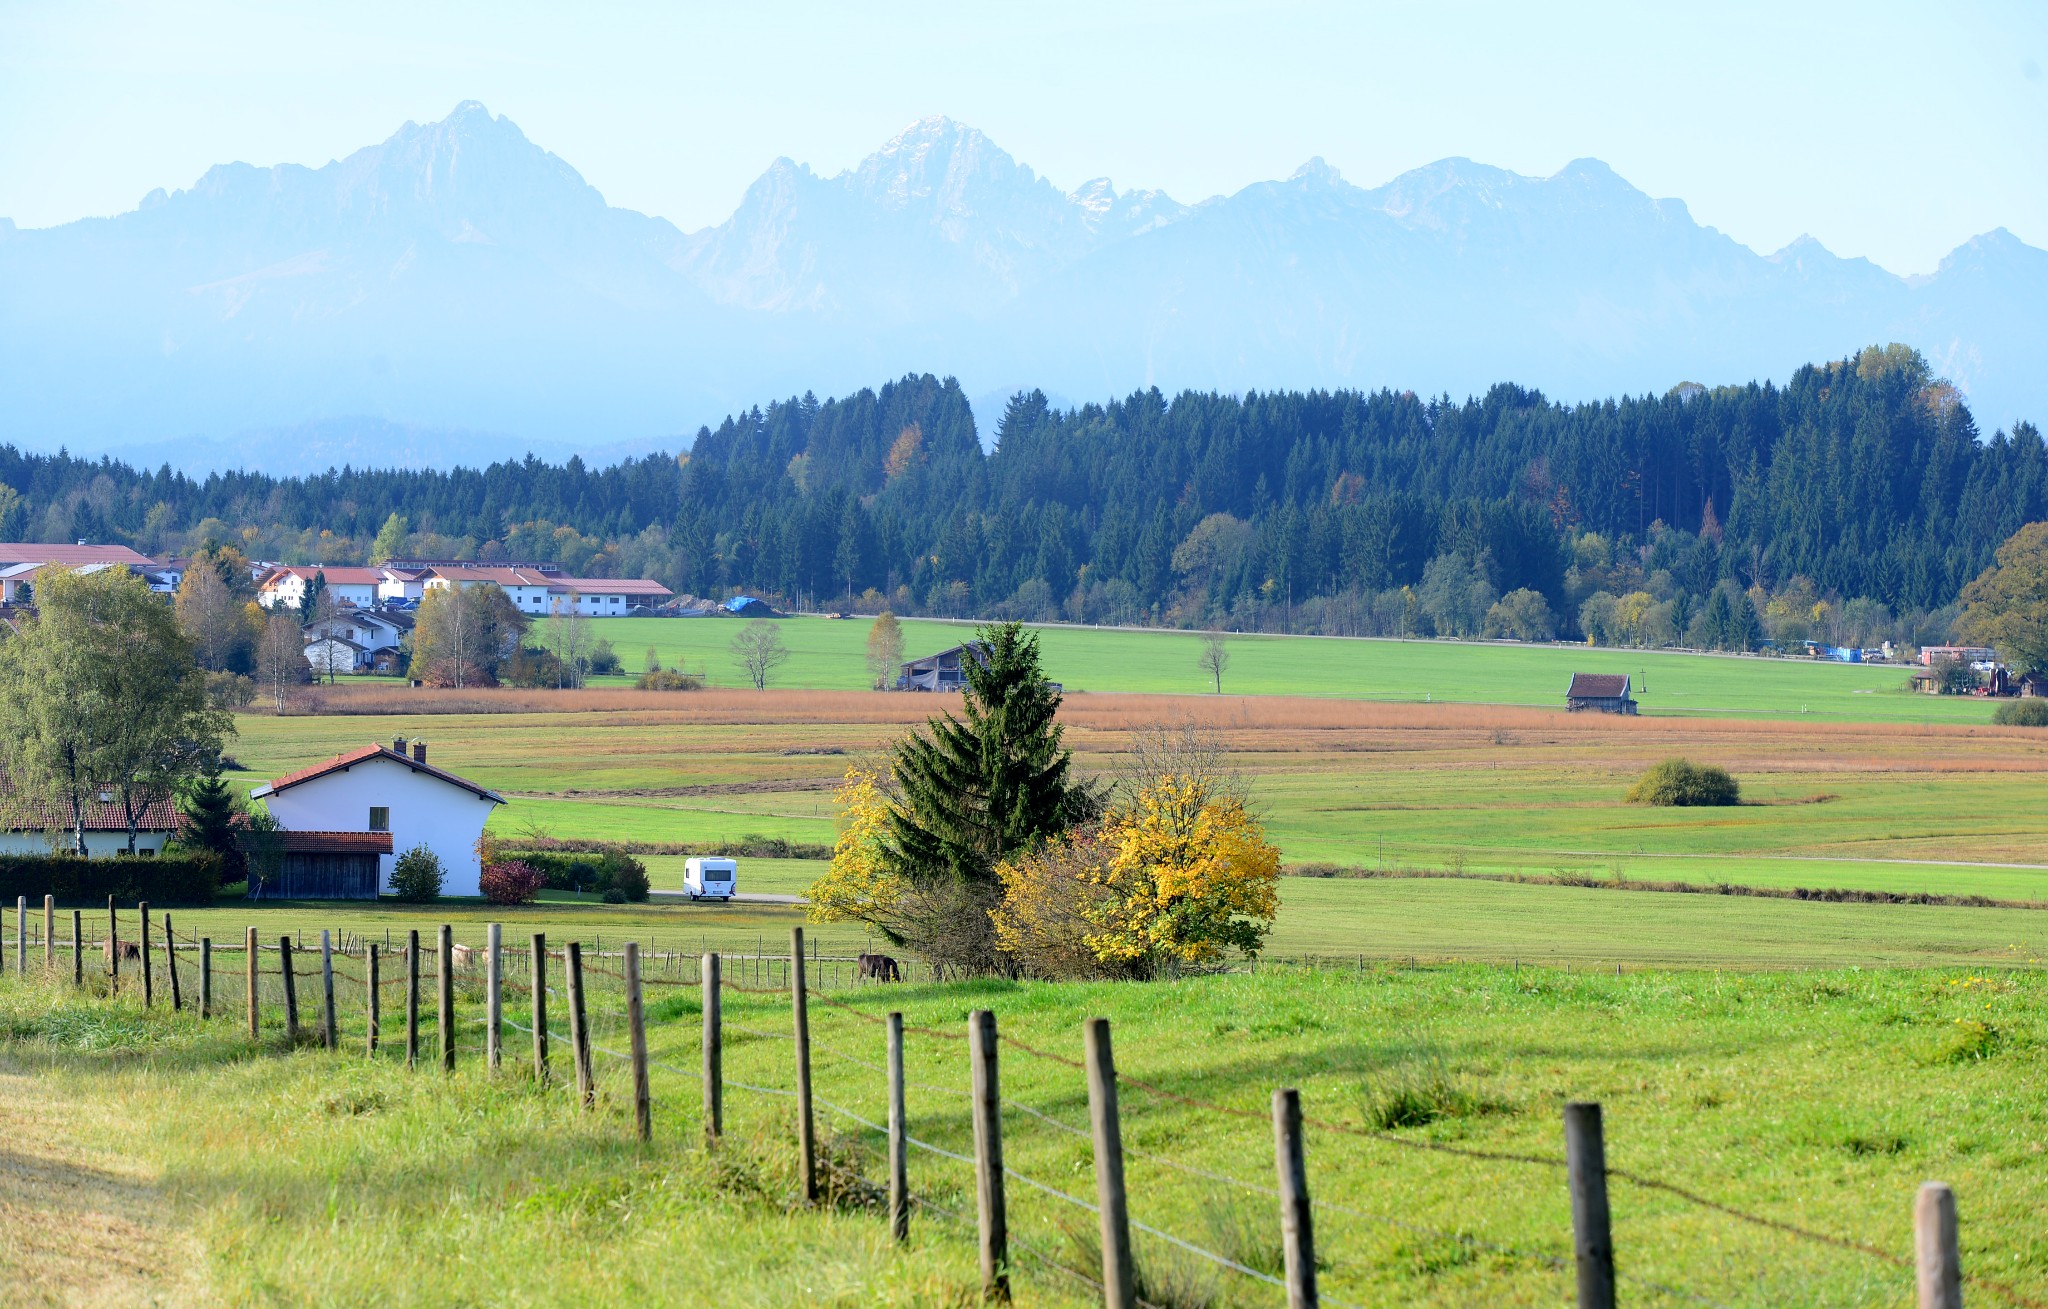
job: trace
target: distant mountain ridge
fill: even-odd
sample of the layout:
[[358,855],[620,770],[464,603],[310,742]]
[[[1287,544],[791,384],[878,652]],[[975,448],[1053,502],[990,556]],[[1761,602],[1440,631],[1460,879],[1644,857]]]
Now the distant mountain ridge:
[[1932,275],[1907,279],[1804,238],[1764,256],[1693,220],[1683,202],[1646,196],[1597,160],[1579,159],[1545,179],[1448,158],[1362,189],[1316,158],[1290,176],[1191,204],[1095,178],[1065,192],[967,125],[928,117],[836,177],[778,158],[747,191],[728,221],[694,233],[608,203],[574,168],[474,101],[319,168],[222,164],[177,193],[151,192],[132,213],[28,231],[0,219],[0,440],[43,450],[217,449],[255,467],[299,470],[318,447],[280,433],[355,432],[343,447],[376,457],[380,429],[441,434],[400,457],[472,462],[522,453],[683,447],[697,426],[775,395],[843,393],[909,371],[954,374],[977,397],[1028,386],[1087,400],[1134,390],[1386,387],[1463,395],[1509,379],[1569,400],[1770,376],[1880,340],[1912,343],[1964,389],[1984,431],[2047,412],[2048,256],[1999,228],[1958,246]]

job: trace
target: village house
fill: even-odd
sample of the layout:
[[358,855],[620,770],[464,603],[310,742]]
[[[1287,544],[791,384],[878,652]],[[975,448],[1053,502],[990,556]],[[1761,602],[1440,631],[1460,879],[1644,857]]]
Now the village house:
[[119,567],[146,578],[153,589],[162,592],[160,564],[127,547],[115,545],[97,545],[80,542],[74,545],[54,545],[31,543],[0,543],[0,606],[32,607],[35,579],[44,569],[54,567],[80,572],[95,572],[110,567]]
[[505,797],[427,762],[427,742],[400,738],[388,746],[374,744],[349,751],[252,789],[250,799],[263,801],[282,829],[283,861],[275,879],[259,887],[253,877],[250,895],[295,898],[372,898],[388,889],[396,856],[422,844],[439,856],[444,869],[443,895],[479,896],[481,868],[476,847],[490,813]]
[[383,580],[383,569],[365,567],[312,565],[308,566],[279,566],[271,569],[258,585],[257,600],[264,608],[302,608],[316,575],[323,578],[326,593],[340,603],[360,608],[376,607],[378,589]]
[[[0,855],[69,853],[75,848],[71,814],[65,805],[20,805],[6,776],[0,773],[0,813],[5,815],[4,830],[0,830]],[[114,788],[106,787],[91,793],[84,808],[84,836],[88,858],[122,857],[128,855],[128,822],[125,808]],[[168,796],[148,804],[138,819],[136,854],[141,857],[153,857],[159,854],[175,834],[179,820],[175,805]]]
[[641,579],[572,578],[555,571],[543,572],[522,567],[465,566],[460,568],[435,568],[428,571],[423,583],[428,590],[496,583],[519,611],[538,617],[568,611],[587,616],[623,616],[637,608],[655,608],[666,602],[673,594],[658,582]]
[[1637,703],[1631,694],[1630,678],[1624,674],[1596,674],[1574,673],[1567,691],[1567,709],[1572,712],[1591,711],[1630,715],[1637,714]]
[[334,674],[391,671],[400,661],[400,644],[414,622],[412,614],[369,610],[346,610],[307,626],[305,656],[316,674]]

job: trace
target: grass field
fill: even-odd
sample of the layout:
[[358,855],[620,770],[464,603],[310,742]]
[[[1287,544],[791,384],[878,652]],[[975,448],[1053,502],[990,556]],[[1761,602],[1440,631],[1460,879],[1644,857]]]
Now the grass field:
[[[1005,1162],[1020,1174],[1076,1196],[1092,1195],[1082,1075],[1025,1047],[1074,1058],[1083,1017],[1108,1015],[1116,1035],[1133,1218],[1258,1269],[1274,1266],[1275,1220],[1270,1185],[1268,1091],[1301,1087],[1325,1301],[1370,1305],[1549,1305],[1568,1301],[1570,1238],[1558,1112],[1568,1098],[1603,1103],[1611,1168],[1675,1184],[1755,1215],[1909,1257],[1912,1189],[1931,1176],[1956,1187],[1972,1304],[1998,1304],[1983,1277],[2037,1298],[2048,1292],[2042,1046],[2048,980],[2032,972],[1902,971],[1608,974],[1470,966],[1289,972],[1140,985],[959,984],[872,989],[812,1010],[819,1099],[880,1121],[879,1012],[900,1007],[911,1026],[957,1034],[969,1008],[991,1007],[1002,1025]],[[545,1303],[967,1305],[976,1299],[972,1231],[939,1211],[972,1212],[971,1178],[963,1164],[913,1151],[911,1189],[924,1200],[908,1251],[891,1252],[859,1178],[880,1177],[876,1135],[821,1106],[835,1204],[808,1213],[795,1203],[788,1101],[738,1088],[791,1086],[786,998],[727,993],[727,1145],[711,1158],[698,1149],[697,1002],[690,987],[653,988],[654,1144],[633,1145],[625,1068],[600,1057],[597,1112],[530,1080],[516,1031],[511,1066],[494,1079],[480,1067],[469,1023],[454,1075],[363,1056],[355,1024],[347,1053],[252,1051],[233,1022],[199,1022],[8,979],[0,982],[0,1113],[11,1147],[0,1173],[0,1273],[12,1298],[125,1303]],[[1617,1179],[1614,1236],[1627,1301],[1870,1306],[1908,1302],[1911,1275],[1893,1262],[1789,1236]],[[1020,1304],[1088,1304],[1088,1293],[1023,1251],[1086,1270],[1089,1216],[1023,1182],[1008,1187]],[[970,1153],[961,1044],[912,1031],[907,1044],[911,1134],[953,1153]],[[1274,1304],[1270,1290],[1138,1234],[1138,1257],[1169,1306]],[[593,996],[594,1041],[621,1050],[615,992]],[[1533,1156],[1548,1163],[1497,1162],[1420,1149],[1429,1144]],[[1238,1117],[1152,1094],[1135,1081],[1238,1112]]]
[[[1576,647],[1280,636],[1233,636],[1223,689],[1230,694],[1562,707],[1565,687],[1574,671],[1631,674],[1643,713],[1850,721],[1989,722],[1992,705],[1979,699],[1914,695],[1906,690],[1907,667]],[[1071,691],[1194,694],[1213,689],[1197,662],[1201,637],[1185,632],[1052,626],[1037,629],[1048,674]],[[630,672],[638,673],[651,646],[666,666],[704,672],[712,685],[734,687],[746,684],[728,649],[740,623],[725,620],[596,619],[592,635],[610,640]],[[791,658],[775,675],[773,686],[852,691],[866,686],[865,645],[871,620],[785,619],[778,624]],[[971,638],[973,624],[903,620],[906,658],[936,651]]]

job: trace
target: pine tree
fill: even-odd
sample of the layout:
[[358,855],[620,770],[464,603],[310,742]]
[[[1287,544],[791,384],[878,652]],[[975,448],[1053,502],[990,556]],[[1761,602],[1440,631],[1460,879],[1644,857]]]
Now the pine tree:
[[1060,834],[1088,816],[1096,806],[1093,790],[1070,779],[1071,751],[1065,749],[1056,715],[1062,697],[1042,676],[1036,639],[1015,622],[983,627],[963,657],[964,719],[948,713],[929,720],[926,731],[909,733],[897,747],[892,769],[901,794],[891,817],[891,844],[901,871],[914,882],[991,883],[996,862]]
[[216,773],[202,778],[188,787],[180,797],[180,842],[193,848],[213,851],[222,857],[222,882],[241,880],[242,862],[235,838],[236,807],[231,789],[225,780]]

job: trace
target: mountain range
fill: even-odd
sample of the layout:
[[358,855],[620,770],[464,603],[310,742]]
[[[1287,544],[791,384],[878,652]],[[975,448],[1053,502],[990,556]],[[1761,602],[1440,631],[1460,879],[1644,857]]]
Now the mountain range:
[[1139,389],[1389,388],[1461,395],[1510,379],[1568,400],[1787,375],[1796,365],[1894,339],[1917,347],[1967,395],[1983,431],[2048,414],[2048,254],[1999,229],[1969,240],[1925,277],[1903,278],[1805,239],[1762,256],[1585,158],[1544,179],[1448,158],[1366,190],[1316,158],[1289,176],[1193,204],[1095,179],[1063,191],[970,127],[941,117],[918,121],[854,168],[828,178],[786,158],[772,162],[724,223],[695,232],[608,203],[572,167],[473,101],[320,168],[221,164],[183,191],[150,193],[132,212],[28,231],[0,218],[0,441],[198,468],[473,463],[528,453],[596,459],[687,444],[698,425],[780,395],[841,393],[911,371],[957,375],[986,419],[1019,387],[1084,401]]

